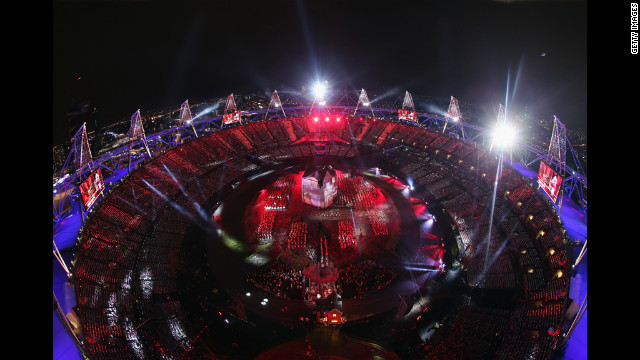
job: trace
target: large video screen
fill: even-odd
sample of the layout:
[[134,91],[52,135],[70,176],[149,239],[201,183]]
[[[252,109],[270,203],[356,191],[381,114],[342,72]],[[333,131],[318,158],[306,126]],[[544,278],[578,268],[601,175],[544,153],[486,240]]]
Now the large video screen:
[[235,113],[224,114],[223,117],[223,124],[225,125],[236,122],[240,121],[241,117],[241,112],[233,112]]
[[543,189],[552,200],[555,204],[557,201],[558,195],[560,191],[563,179],[552,169],[548,165],[541,161],[538,177],[538,182],[539,186]]
[[414,111],[399,109],[398,111],[398,115],[399,119],[414,121],[416,121],[416,117],[417,113]]
[[101,169],[99,168],[91,174],[80,186],[81,195],[85,206],[87,210],[94,204],[98,197],[104,189],[104,185],[101,173]]

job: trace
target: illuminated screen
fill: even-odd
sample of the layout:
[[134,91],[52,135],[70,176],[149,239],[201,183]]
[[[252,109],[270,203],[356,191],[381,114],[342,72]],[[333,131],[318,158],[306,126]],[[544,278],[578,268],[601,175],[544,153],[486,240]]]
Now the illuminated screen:
[[235,113],[224,114],[223,117],[223,123],[224,125],[235,122],[240,121],[241,116],[241,112],[233,112]]
[[416,121],[416,117],[417,113],[413,111],[400,109],[398,111],[398,115],[399,119],[414,121]]
[[541,163],[537,180],[539,185],[547,194],[551,198],[554,203],[557,202],[557,198],[560,190],[563,179],[552,169],[548,165],[543,162]]
[[104,189],[104,186],[101,174],[101,169],[99,168],[91,174],[80,186],[81,195],[86,209],[90,208]]

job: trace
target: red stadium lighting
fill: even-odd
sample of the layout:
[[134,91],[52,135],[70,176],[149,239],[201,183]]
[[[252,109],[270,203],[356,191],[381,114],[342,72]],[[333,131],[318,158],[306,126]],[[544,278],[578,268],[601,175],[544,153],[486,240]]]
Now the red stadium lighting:
[[318,117],[314,117],[314,122],[318,122],[319,118],[318,120]]
[[328,117],[326,117],[325,120],[327,122],[331,119]]
[[340,117],[337,117],[336,120],[338,122],[340,122]]

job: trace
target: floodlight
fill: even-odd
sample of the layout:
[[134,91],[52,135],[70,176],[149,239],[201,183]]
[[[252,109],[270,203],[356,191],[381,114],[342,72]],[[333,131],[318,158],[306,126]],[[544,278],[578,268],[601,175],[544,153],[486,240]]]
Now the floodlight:
[[493,142],[498,145],[503,146],[510,145],[514,141],[515,137],[515,131],[512,127],[507,124],[503,124],[498,126],[494,129],[493,136]]
[[316,83],[313,88],[314,95],[318,98],[322,98],[325,92],[325,86],[321,83]]

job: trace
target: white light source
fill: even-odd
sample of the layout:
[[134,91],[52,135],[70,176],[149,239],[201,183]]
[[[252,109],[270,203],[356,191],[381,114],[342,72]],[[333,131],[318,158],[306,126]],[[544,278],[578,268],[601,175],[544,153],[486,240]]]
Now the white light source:
[[498,126],[494,129],[493,136],[493,140],[494,144],[501,146],[506,146],[511,145],[515,138],[515,130],[509,124],[503,124]]
[[313,88],[314,95],[318,98],[322,98],[325,92],[325,86],[321,83],[316,83]]

